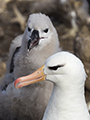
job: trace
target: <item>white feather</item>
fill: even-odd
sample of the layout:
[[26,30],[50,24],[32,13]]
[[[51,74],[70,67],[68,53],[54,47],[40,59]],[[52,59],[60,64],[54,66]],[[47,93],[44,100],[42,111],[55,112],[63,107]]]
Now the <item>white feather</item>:
[[[52,56],[48,59],[47,60],[45,64],[44,72],[47,80],[53,82],[54,84],[54,86],[52,94],[47,107],[44,115],[43,120],[90,120],[90,117],[85,100],[84,91],[84,86],[86,78],[86,75],[83,64],[82,63],[77,57],[70,53],[66,52],[59,52],[61,53],[56,53],[56,54]],[[49,67],[52,66],[56,66],[59,65],[64,65],[64,66],[59,68],[56,70],[50,70]]]

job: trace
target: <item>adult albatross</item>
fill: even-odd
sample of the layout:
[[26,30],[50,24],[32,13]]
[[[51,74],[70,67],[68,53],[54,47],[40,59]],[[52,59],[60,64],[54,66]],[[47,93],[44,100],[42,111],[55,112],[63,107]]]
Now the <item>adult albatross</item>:
[[[7,120],[15,120],[13,119],[22,120],[29,120],[27,119],[33,120],[37,120],[35,119],[41,120],[42,117],[45,109],[47,105],[49,98],[50,97],[53,85],[51,83],[47,82],[43,83],[39,83],[20,89],[19,91],[15,89],[12,81],[13,81],[19,77],[22,76],[26,75],[33,72],[38,68],[45,62],[47,58],[58,51],[59,51],[59,45],[58,36],[56,31],[51,21],[48,16],[45,15],[40,13],[39,14],[37,13],[38,14],[33,14],[29,16],[28,23],[23,35],[19,36],[13,41],[12,42],[10,49],[9,59],[8,63],[7,68],[8,73],[5,75],[4,79],[0,80],[0,119]],[[44,102],[43,103],[43,104],[40,103]]]
[[[85,100],[84,91],[84,85],[86,77],[86,75],[83,64],[82,63],[77,57],[72,54],[68,52],[61,52],[53,55],[49,58],[47,60],[43,66],[35,72],[30,75],[19,78],[15,81],[15,87],[18,88],[40,81],[45,80],[49,81],[54,83],[54,85],[51,97],[50,98],[48,105],[44,114],[43,120],[90,120],[90,117]],[[42,102],[41,104],[43,104]]]

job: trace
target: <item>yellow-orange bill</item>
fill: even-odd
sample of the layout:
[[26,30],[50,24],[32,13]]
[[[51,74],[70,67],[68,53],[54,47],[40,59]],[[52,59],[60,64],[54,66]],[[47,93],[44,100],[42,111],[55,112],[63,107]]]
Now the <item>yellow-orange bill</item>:
[[27,85],[35,83],[41,81],[45,80],[46,75],[44,73],[43,68],[44,70],[44,65],[41,67],[33,73],[29,75],[22,77],[18,78],[14,83],[14,86],[18,89],[24,86],[28,86]]

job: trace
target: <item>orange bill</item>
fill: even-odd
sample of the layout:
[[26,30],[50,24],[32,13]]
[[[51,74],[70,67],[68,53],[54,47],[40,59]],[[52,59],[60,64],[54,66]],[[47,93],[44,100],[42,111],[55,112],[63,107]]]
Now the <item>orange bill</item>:
[[18,89],[24,86],[26,86],[37,82],[45,80],[46,75],[44,73],[43,68],[44,70],[44,65],[41,67],[33,73],[29,75],[22,77],[18,78],[14,83],[14,86]]

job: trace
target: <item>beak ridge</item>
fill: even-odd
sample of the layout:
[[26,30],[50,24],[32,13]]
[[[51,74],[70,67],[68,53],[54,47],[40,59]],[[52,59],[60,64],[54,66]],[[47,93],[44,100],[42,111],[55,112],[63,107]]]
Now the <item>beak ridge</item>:
[[39,39],[39,32],[37,30],[33,30],[32,34],[31,35],[29,41],[28,39],[27,47],[29,51],[35,46],[38,45],[40,37]]

